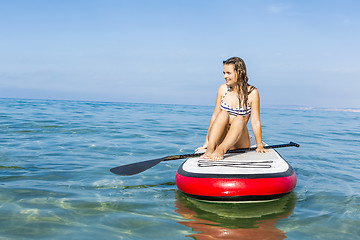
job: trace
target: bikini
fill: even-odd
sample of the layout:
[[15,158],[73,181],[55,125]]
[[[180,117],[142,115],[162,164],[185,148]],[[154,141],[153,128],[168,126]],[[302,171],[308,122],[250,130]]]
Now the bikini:
[[[250,114],[251,112],[251,108],[249,105],[245,110],[242,106],[239,110],[239,108],[233,108],[231,107],[223,101],[226,95],[230,89],[229,87],[222,98],[220,106],[221,110],[224,110],[228,112],[230,114],[228,115],[239,116],[246,116]],[[249,93],[256,87],[251,86],[251,88],[249,92]]]

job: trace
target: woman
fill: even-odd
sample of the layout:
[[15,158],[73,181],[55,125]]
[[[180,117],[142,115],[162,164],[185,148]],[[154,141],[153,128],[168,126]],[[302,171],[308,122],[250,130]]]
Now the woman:
[[248,80],[245,63],[240,57],[233,57],[223,62],[223,68],[224,78],[226,82],[219,87],[214,111],[210,121],[207,134],[204,145],[195,151],[206,149],[206,151],[201,157],[205,159],[215,160],[214,161],[223,159],[226,152],[230,149],[246,148],[250,147],[250,141],[249,132],[246,124],[251,116],[251,124],[256,141],[257,147],[256,152],[268,152],[263,148],[260,118],[259,103],[260,102],[258,90],[254,87],[248,84]]

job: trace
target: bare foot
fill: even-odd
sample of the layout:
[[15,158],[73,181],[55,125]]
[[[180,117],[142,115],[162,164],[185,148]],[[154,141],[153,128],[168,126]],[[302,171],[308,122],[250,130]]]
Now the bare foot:
[[198,147],[195,151],[195,153],[205,153],[207,148],[208,147],[205,147],[201,146],[203,147]]
[[205,153],[203,155],[202,154],[200,158],[203,159],[210,159],[213,152],[212,150],[208,149],[207,149]]
[[210,157],[210,160],[215,161],[224,159],[224,153],[225,153],[224,151],[220,149],[216,149]]

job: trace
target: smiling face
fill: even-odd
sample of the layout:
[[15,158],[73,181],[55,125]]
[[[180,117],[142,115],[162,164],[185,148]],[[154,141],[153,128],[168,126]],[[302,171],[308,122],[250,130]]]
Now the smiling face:
[[235,67],[234,64],[224,64],[223,67],[224,78],[228,87],[234,87],[237,81],[237,75],[234,68]]

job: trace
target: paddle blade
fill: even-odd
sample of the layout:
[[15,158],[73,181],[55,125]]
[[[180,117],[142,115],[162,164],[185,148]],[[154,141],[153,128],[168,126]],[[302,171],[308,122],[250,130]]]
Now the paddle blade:
[[161,158],[159,159],[157,159],[140,162],[124,165],[112,168],[113,169],[110,169],[111,172],[118,175],[127,176],[134,175],[142,172],[156,165],[165,159]]

